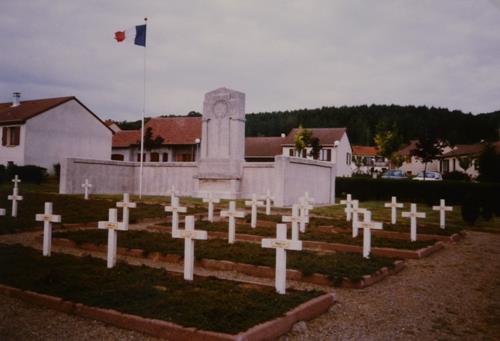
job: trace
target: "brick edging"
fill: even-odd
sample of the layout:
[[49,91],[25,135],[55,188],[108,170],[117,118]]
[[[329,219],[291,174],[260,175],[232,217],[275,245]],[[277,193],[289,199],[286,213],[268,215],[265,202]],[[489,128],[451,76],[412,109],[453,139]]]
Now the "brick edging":
[[[405,265],[404,261],[400,260],[393,261],[393,268],[384,267],[371,274],[365,275],[358,281],[353,281],[345,277],[341,280],[340,284],[335,284],[325,274],[316,273],[306,276],[301,271],[292,269],[287,269],[287,278],[291,280],[327,286],[335,286],[345,288],[361,289],[374,284],[389,276],[402,270]],[[196,260],[195,265],[209,270],[222,271],[233,271],[247,275],[260,278],[274,278],[275,274],[275,270],[273,267],[236,262],[225,260],[206,259]],[[162,254],[158,252],[152,252],[145,256],[143,250],[139,249],[129,249],[118,246],[117,254],[125,256],[148,259],[154,262],[160,262],[174,264],[182,264],[183,260],[180,255],[172,254]],[[106,253],[106,246],[87,243],[78,245],[72,240],[60,238],[53,238],[53,245],[80,249],[88,251],[101,252]]]
[[283,316],[264,322],[238,334],[230,334],[203,330],[190,327],[185,327],[171,322],[124,313],[111,309],[99,308],[69,301],[59,297],[42,294],[0,284],[0,294],[20,299],[27,302],[62,312],[100,321],[122,328],[139,332],[161,338],[176,340],[215,341],[222,340],[258,340],[276,338],[288,332],[297,321],[310,320],[326,312],[335,302],[335,297],[333,293],[328,293],[308,301],[287,312]]

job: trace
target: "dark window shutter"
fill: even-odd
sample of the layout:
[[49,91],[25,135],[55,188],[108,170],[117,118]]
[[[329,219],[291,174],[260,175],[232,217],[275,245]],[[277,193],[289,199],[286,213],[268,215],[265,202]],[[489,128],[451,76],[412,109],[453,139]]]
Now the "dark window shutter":
[[326,157],[327,161],[331,161],[331,151],[332,151],[331,149],[327,149],[326,151],[327,155]]
[[13,127],[12,130],[12,145],[14,145],[16,146],[20,144],[20,127]]
[[7,145],[7,132],[8,128],[7,127],[3,127],[2,132],[2,145],[5,146]]

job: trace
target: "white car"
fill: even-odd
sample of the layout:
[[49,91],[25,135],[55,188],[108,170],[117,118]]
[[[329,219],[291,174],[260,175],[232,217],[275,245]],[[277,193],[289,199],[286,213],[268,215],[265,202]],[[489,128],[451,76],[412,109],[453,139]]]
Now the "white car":
[[[418,173],[416,177],[413,178],[413,180],[417,180],[424,181],[422,180],[429,181],[441,181],[442,179],[441,173],[432,171],[426,171],[428,172],[422,172]],[[424,173],[425,173],[425,177],[424,178]]]

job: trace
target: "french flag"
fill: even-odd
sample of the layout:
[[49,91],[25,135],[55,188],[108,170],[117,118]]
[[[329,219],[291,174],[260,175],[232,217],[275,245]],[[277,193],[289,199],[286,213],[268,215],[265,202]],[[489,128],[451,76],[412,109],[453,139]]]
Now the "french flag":
[[114,38],[118,42],[128,41],[132,42],[133,41],[135,45],[137,45],[145,47],[146,45],[146,26],[145,24],[143,25],[138,25],[130,29],[129,29],[122,31],[115,32],[115,36]]

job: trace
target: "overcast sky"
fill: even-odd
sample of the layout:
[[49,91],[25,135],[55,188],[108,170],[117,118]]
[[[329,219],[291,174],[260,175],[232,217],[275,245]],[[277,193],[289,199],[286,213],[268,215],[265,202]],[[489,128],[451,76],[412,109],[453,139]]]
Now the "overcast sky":
[[201,111],[204,93],[222,86],[246,93],[246,111],[251,112],[365,104],[407,104],[437,106],[477,113],[500,110],[500,0],[363,0],[287,1],[265,0],[240,1],[232,0],[128,1],[2,0],[0,6],[0,102],[10,101],[12,91],[22,91],[22,99],[28,99],[74,95],[101,117],[122,120],[139,119],[143,100],[143,48],[132,44],[117,43],[113,38],[116,31],[142,24],[145,16],[149,17],[147,37],[147,115],[152,116],[166,114],[187,114],[190,110]]

